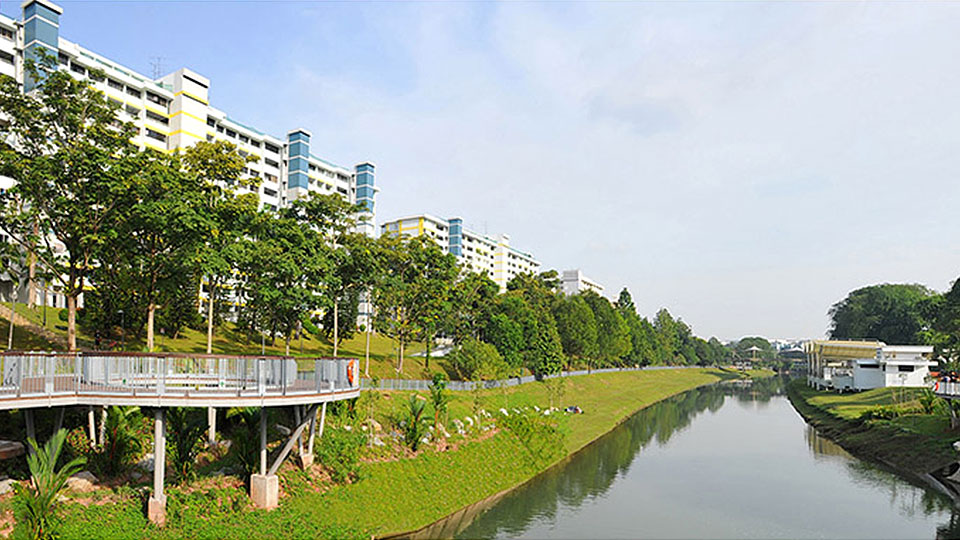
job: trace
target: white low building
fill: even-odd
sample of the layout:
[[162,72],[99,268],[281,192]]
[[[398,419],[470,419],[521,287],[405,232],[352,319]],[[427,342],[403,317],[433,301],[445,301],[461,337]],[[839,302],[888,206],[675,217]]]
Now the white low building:
[[912,345],[892,346],[879,341],[830,341],[811,341],[806,346],[808,367],[808,384],[820,388],[840,390],[866,390],[885,387],[926,387],[931,367],[938,364],[932,360],[933,347]]
[[603,297],[604,288],[602,285],[584,275],[580,269],[573,269],[571,270],[564,270],[561,275],[561,288],[565,295],[574,295],[583,292],[592,291]]

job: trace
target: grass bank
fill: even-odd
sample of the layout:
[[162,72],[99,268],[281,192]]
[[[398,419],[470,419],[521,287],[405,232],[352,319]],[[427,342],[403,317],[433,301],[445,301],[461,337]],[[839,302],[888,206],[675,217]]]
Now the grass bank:
[[[960,437],[960,432],[950,429],[949,417],[942,413],[924,414],[919,399],[924,389],[911,388],[901,389],[883,388],[851,394],[813,390],[800,380],[794,380],[788,386],[788,395],[796,410],[818,431],[858,457],[882,463],[902,471],[920,475],[929,473],[957,461],[958,455],[951,445]],[[888,418],[872,417],[883,411]]]
[[[534,383],[503,389],[453,393],[449,409],[450,418],[465,418],[480,406],[499,418],[499,409],[547,408],[552,398],[557,406],[577,405],[585,411],[579,415],[554,414],[564,438],[561,453],[547,462],[529,457],[529,449],[508,430],[492,429],[467,438],[450,437],[451,444],[431,444],[416,454],[387,459],[374,453],[360,465],[359,481],[337,486],[313,472],[286,467],[280,476],[283,494],[279,509],[267,512],[251,508],[240,478],[207,478],[185,487],[168,488],[168,525],[163,528],[154,527],[143,518],[142,503],[148,478],[140,485],[103,488],[79,501],[67,504],[63,511],[62,538],[231,538],[240,537],[333,538],[383,536],[420,529],[478,501],[517,486],[564,459],[618,425],[637,410],[668,397],[696,387],[742,375],[733,372],[700,368],[599,374],[568,378],[562,396],[549,393],[545,384]],[[396,418],[410,397],[411,392],[383,392],[376,404],[377,418],[386,424],[388,418]],[[346,429],[346,424],[328,416],[329,430]]]

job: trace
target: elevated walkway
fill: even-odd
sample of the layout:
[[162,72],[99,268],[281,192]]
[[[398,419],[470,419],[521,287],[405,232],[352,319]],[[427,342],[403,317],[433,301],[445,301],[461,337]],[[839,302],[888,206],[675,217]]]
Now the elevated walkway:
[[[200,355],[163,353],[39,352],[10,352],[0,354],[0,410],[23,410],[28,437],[36,439],[33,411],[38,408],[59,408],[55,430],[62,424],[64,408],[70,406],[87,406],[90,441],[97,441],[94,408],[100,408],[103,419],[107,406],[137,406],[153,408],[154,418],[154,488],[146,509],[150,520],[161,525],[165,520],[164,474],[165,468],[166,407],[195,407],[208,409],[209,441],[215,440],[216,408],[260,407],[260,472],[251,476],[251,495],[257,507],[272,508],[278,504],[278,479],[275,473],[296,444],[303,464],[312,464],[315,436],[322,436],[327,402],[355,398],[360,394],[359,362],[355,359],[300,358],[261,356]],[[293,407],[297,424],[268,468],[266,407]],[[103,444],[103,425],[99,442]]]

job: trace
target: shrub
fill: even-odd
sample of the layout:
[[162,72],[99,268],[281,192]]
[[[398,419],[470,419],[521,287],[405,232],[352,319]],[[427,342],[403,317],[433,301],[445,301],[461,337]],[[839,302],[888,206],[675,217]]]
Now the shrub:
[[33,538],[40,539],[56,538],[53,517],[59,494],[64,488],[69,477],[80,471],[86,460],[82,457],[75,458],[60,468],[56,467],[66,436],[66,431],[61,429],[51,437],[43,447],[39,448],[35,440],[29,438],[28,443],[34,451],[27,458],[28,465],[32,478],[32,484],[17,484],[16,493],[23,505],[23,514],[22,518],[29,528]]
[[873,419],[881,419],[888,420],[896,418],[901,415],[900,409],[891,405],[878,405],[862,413],[860,417],[862,419],[868,420]]
[[91,457],[91,463],[96,471],[104,476],[116,476],[126,471],[140,454],[142,450],[142,443],[138,432],[143,419],[139,407],[130,406],[124,407],[114,406],[108,408],[105,429],[105,442]]
[[259,466],[260,433],[259,429],[260,409],[253,407],[233,408],[227,411],[226,418],[232,422],[230,454],[243,473],[248,475],[258,472]]
[[[447,407],[450,397],[447,391],[447,379],[444,373],[439,372],[434,374],[429,388],[431,397],[431,401],[433,405],[435,414],[434,423],[434,429],[438,428],[441,417],[445,417],[447,411]],[[447,420],[443,418],[444,422]]]
[[167,446],[176,479],[182,483],[189,482],[196,477],[195,465],[197,455],[202,447],[205,424],[205,419],[199,410],[182,407],[174,407],[167,410],[166,414],[168,430]]
[[408,402],[408,414],[405,420],[404,433],[404,439],[406,444],[415,452],[418,450],[425,428],[422,421],[426,403],[420,398],[419,394],[412,394]]
[[924,413],[925,414],[933,414],[937,411],[939,403],[938,404],[939,399],[929,388],[925,388],[917,398]]
[[472,338],[465,339],[460,347],[449,355],[449,362],[456,372],[465,380],[474,380],[494,377],[499,373],[504,371],[505,363],[496,348],[492,345]]
[[358,431],[349,431],[342,429],[331,429],[324,432],[324,436],[317,441],[315,448],[316,454],[320,462],[329,473],[334,482],[341,483],[358,479],[360,450],[365,443],[365,435]]

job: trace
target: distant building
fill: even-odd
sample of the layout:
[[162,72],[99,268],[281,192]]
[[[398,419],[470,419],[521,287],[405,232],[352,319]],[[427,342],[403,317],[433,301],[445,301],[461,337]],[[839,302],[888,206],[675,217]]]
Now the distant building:
[[504,291],[508,282],[518,275],[525,273],[538,273],[541,264],[530,254],[511,247],[509,236],[505,234],[490,236],[472,231],[464,227],[462,218],[457,217],[446,219],[428,214],[421,214],[388,221],[381,226],[381,235],[408,236],[406,237],[426,236],[435,241],[445,252],[455,255],[462,264],[467,265],[474,272],[487,275]]
[[588,278],[577,268],[572,270],[564,270],[561,275],[561,289],[565,295],[573,295],[587,291],[592,291],[602,296],[605,288],[599,283]]
[[858,341],[819,340],[808,342],[806,347],[808,374],[808,384],[817,388],[841,390],[863,390],[885,387],[921,387],[926,385],[930,367],[937,365],[932,359],[933,347],[912,345],[891,346],[879,341]]

